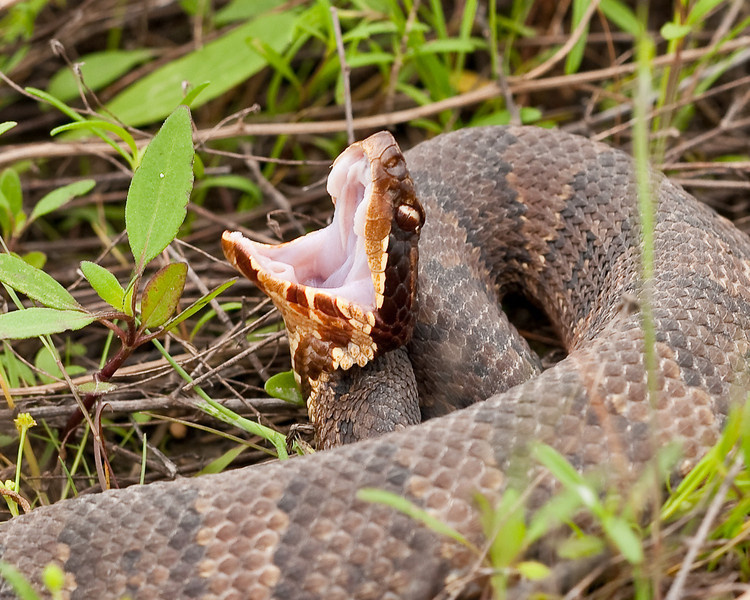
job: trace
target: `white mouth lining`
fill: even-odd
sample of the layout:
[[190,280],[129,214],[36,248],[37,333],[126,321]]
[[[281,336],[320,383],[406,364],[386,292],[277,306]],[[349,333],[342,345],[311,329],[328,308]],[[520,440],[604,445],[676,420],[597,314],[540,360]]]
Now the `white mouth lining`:
[[259,244],[243,238],[243,249],[250,253],[262,270],[276,278],[320,290],[329,295],[353,302],[368,310],[375,309],[375,291],[365,249],[364,232],[366,217],[372,186],[369,163],[363,151],[357,147],[350,147],[336,160],[328,177],[327,190],[336,202],[332,223],[325,228],[308,234],[289,243],[278,246]]

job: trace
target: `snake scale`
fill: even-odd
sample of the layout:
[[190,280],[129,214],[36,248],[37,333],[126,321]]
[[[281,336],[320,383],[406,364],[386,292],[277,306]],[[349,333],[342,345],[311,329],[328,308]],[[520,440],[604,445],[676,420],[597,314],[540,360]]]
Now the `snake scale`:
[[[529,456],[530,441],[549,443],[582,471],[603,470],[612,482],[626,482],[639,473],[656,448],[675,439],[683,444],[678,476],[684,473],[717,438],[732,402],[746,391],[750,328],[750,242],[737,229],[658,173],[651,177],[656,201],[655,270],[650,293],[655,335],[655,395],[649,401],[641,325],[640,230],[632,162],[624,153],[567,133],[533,128],[472,128],[436,137],[406,152],[406,161],[426,217],[419,244],[418,312],[408,349],[426,417],[448,413],[421,424],[314,455],[224,473],[89,495],[41,508],[0,525],[0,559],[16,566],[39,588],[40,570],[54,560],[66,571],[66,589],[70,598],[238,598],[319,599],[431,598],[468,575],[477,558],[464,547],[391,508],[356,498],[362,487],[382,488],[404,496],[478,545],[484,543],[475,494],[496,503],[507,486],[528,484],[539,470]],[[536,359],[505,319],[496,299],[507,290],[519,291],[545,309],[569,352],[563,360],[539,375]],[[3,582],[0,599],[14,596]]]

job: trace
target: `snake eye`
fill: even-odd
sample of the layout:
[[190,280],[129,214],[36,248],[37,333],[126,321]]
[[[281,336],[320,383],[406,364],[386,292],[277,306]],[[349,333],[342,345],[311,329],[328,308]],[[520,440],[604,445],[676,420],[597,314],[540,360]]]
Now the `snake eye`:
[[423,218],[421,212],[412,206],[405,204],[401,204],[398,208],[396,214],[396,222],[401,229],[405,231],[414,231],[423,225]]

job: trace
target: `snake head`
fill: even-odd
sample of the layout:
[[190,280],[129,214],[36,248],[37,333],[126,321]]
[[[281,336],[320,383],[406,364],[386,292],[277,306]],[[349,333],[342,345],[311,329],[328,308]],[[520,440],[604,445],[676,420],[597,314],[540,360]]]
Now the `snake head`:
[[251,241],[238,232],[223,232],[222,247],[227,260],[270,297],[283,316],[287,330],[294,369],[305,394],[310,396],[321,382],[337,369],[347,370],[355,365],[362,367],[379,356],[408,342],[414,326],[417,283],[418,240],[425,213],[418,200],[401,151],[391,133],[380,132],[350,146],[334,161],[326,186],[335,204],[333,220],[327,227],[286,243],[268,245]]

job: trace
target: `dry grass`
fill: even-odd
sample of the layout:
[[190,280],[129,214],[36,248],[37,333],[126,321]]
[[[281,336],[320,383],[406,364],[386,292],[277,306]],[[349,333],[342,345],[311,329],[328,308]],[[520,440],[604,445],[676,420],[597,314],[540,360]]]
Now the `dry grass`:
[[[13,243],[16,252],[43,252],[48,260],[44,269],[69,289],[81,304],[94,308],[101,302],[75,269],[82,259],[100,262],[124,282],[131,272],[123,239],[123,208],[131,173],[107,145],[97,141],[50,140],[49,131],[69,119],[23,92],[23,87],[46,88],[52,76],[68,62],[120,40],[125,48],[153,47],[156,57],[87,97],[70,102],[87,114],[154,70],[184,56],[222,33],[211,24],[212,13],[189,17],[177,3],[122,2],[107,1],[51,4],[38,13],[30,38],[6,39],[1,58],[26,51],[0,82],[0,121],[15,120],[20,125],[0,137],[0,168],[15,167],[21,174],[25,206],[30,207],[48,191],[84,176],[97,180],[95,191],[34,226]],[[392,62],[353,67],[351,74],[353,125],[358,138],[385,126],[394,129],[405,148],[438,131],[504,118],[554,126],[630,149],[633,119],[633,38],[596,9],[587,12],[589,30],[571,25],[568,4],[540,0],[523,4],[528,12],[515,20],[529,35],[501,38],[495,53],[479,47],[462,55],[458,52],[434,55],[454,80],[432,83],[409,58],[406,34],[375,36],[383,51],[397,57]],[[288,62],[302,79],[299,89],[270,66],[193,111],[196,146],[209,178],[231,174],[245,177],[264,195],[259,206],[231,187],[211,187],[194,195],[183,234],[169,252],[186,260],[190,267],[184,305],[234,275],[218,248],[222,230],[230,227],[262,241],[289,239],[324,222],[331,210],[322,185],[330,160],[346,144],[344,108],[334,94],[335,77],[325,81],[321,73],[336,50],[310,39]],[[749,6],[741,1],[723,2],[670,49],[657,32],[673,16],[672,8],[651,2],[648,24],[658,46],[653,65],[659,99],[650,115],[659,120],[653,141],[660,165],[681,185],[750,232],[750,49]],[[241,443],[248,446],[232,463],[233,467],[265,459],[267,452],[253,446],[259,443],[191,408],[194,395],[157,352],[144,346],[114,378],[118,388],[106,396],[103,427],[117,482],[122,486],[139,481],[143,444],[148,448],[145,481],[194,474]],[[191,336],[195,318],[165,342],[170,352],[211,396],[237,411],[287,432],[304,418],[299,409],[265,396],[262,384],[269,375],[290,367],[284,336],[267,328],[279,319],[249,282],[240,282],[218,300],[216,315]],[[0,407],[0,480],[13,478],[16,447],[12,414],[25,410],[47,425],[32,430],[33,446],[45,473],[25,472],[22,491],[34,503],[56,501],[70,480],[79,493],[98,490],[88,441],[75,474],[68,478],[58,464],[53,429],[61,427],[76,405],[67,382],[60,380],[11,390],[16,409]],[[710,571],[701,570],[687,581],[684,597],[732,597],[746,590],[747,558],[728,551]],[[62,356],[90,373],[97,369],[107,344],[107,329],[95,325],[74,334],[54,336]],[[40,342],[29,340],[5,345],[5,367],[18,362],[33,370]],[[460,38],[465,11],[473,2],[443,2],[443,25],[450,38]],[[345,34],[361,22],[392,20],[384,14],[357,10],[355,2],[340,13]],[[490,41],[488,8],[481,2],[469,32],[478,40]],[[577,40],[586,42],[581,65],[566,74],[564,63]],[[405,28],[432,13],[428,2],[403,15]],[[598,592],[598,597],[628,597],[634,590],[621,582]],[[663,555],[666,564],[677,564],[684,548],[678,544]],[[141,147],[159,123],[133,131]],[[289,2],[281,10],[309,8],[313,3]],[[78,450],[75,441],[67,450],[68,470]],[[378,50],[361,42],[361,55]],[[429,42],[437,36],[434,29],[424,34]],[[244,350],[242,362],[231,359]]]

